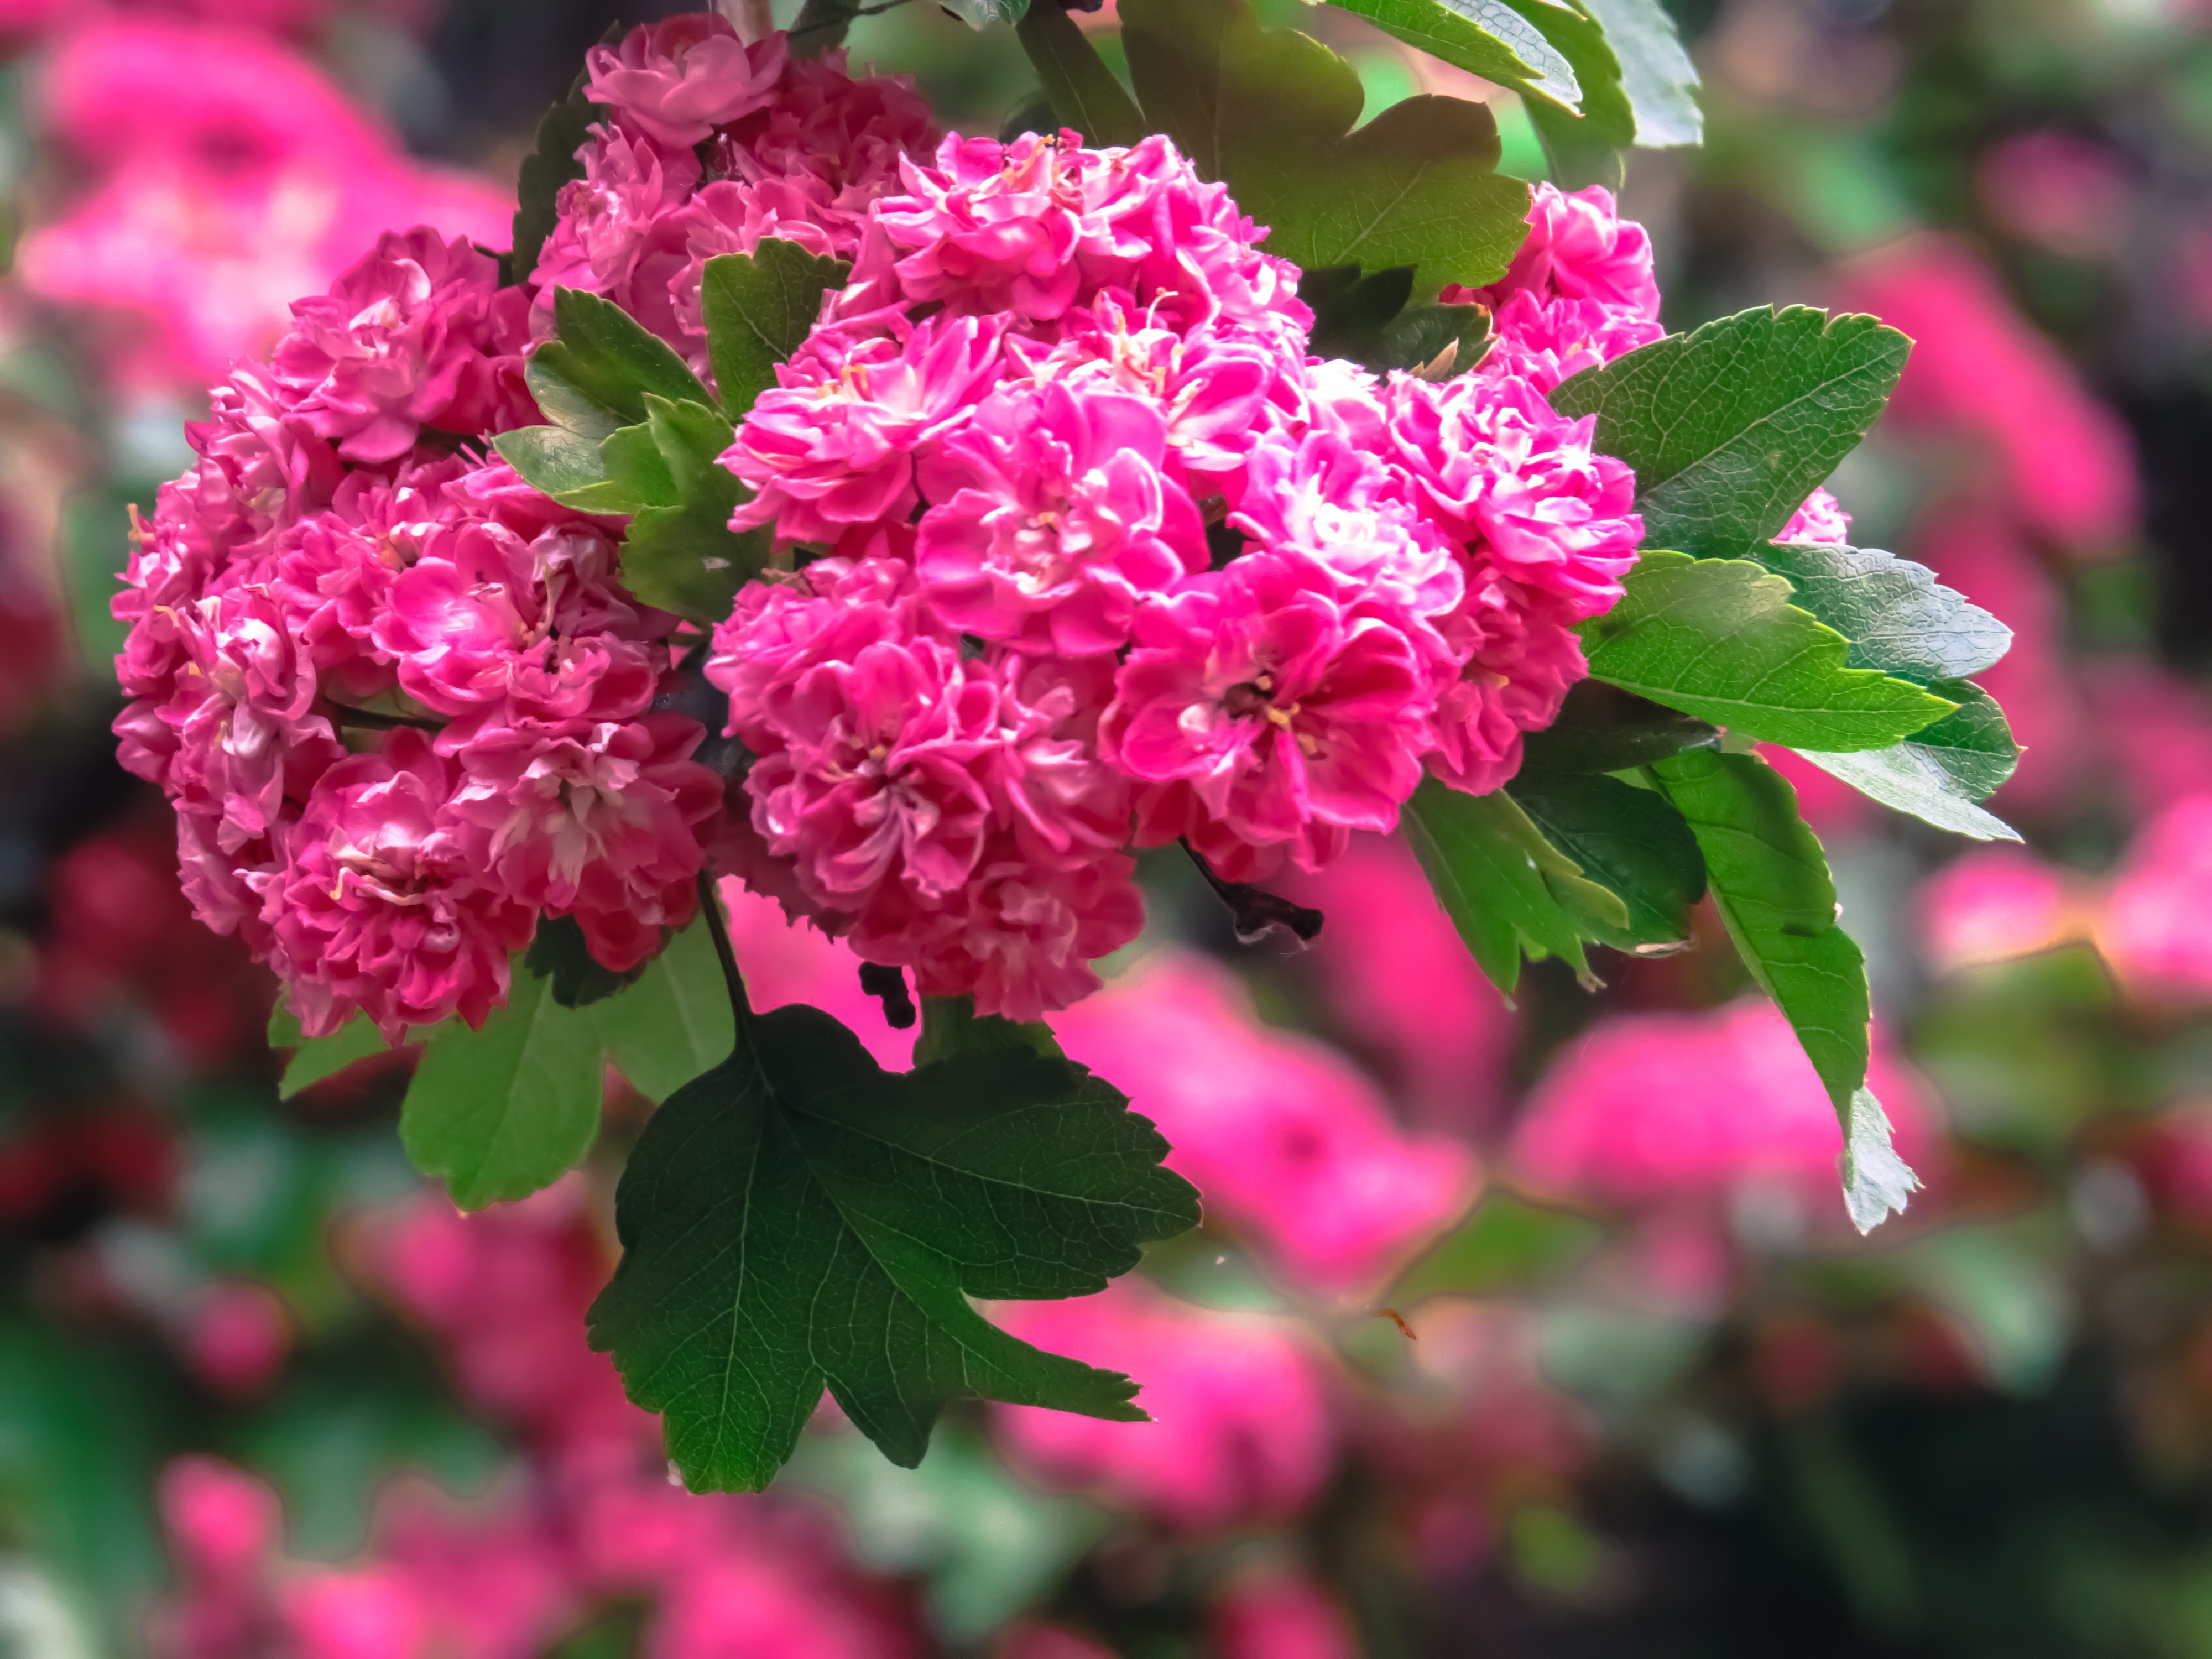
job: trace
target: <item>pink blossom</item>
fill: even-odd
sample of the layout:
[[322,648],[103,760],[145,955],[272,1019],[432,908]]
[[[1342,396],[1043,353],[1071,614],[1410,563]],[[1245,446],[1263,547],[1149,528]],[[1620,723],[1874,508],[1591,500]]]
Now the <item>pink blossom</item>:
[[1531,228],[1504,278],[1492,286],[1461,294],[1501,309],[1515,294],[1529,294],[1542,302],[1558,298],[1588,299],[1657,321],[1661,305],[1649,236],[1639,223],[1619,217],[1613,196],[1605,187],[1594,185],[1570,194],[1542,181],[1534,185],[1528,222]]
[[[1738,1188],[1756,1184],[1793,1198],[1813,1213],[1836,1210],[1836,1170],[1843,1140],[1834,1107],[1786,1020],[1766,998],[1754,995],[1708,1013],[1611,1016],[1572,1045],[1546,1075],[1528,1105],[1513,1144],[1513,1165],[1544,1188],[1636,1206],[1723,1199]],[[1923,1164],[1931,1138],[1919,1090],[1878,1043],[1869,1080],[1894,1127],[1899,1151],[1908,1163]]]
[[1794,514],[1784,529],[1771,539],[1778,544],[1846,544],[1849,541],[1851,517],[1826,488],[1816,488]]
[[1476,374],[1459,376],[1440,386],[1406,375],[1392,377],[1392,435],[1399,460],[1417,482],[1442,525],[1456,538],[1475,544],[1504,576],[1565,601],[1572,621],[1603,611],[1615,601],[1642,536],[1642,520],[1632,510],[1635,479],[1626,465],[1593,451],[1595,416],[1572,422],[1554,414],[1539,390],[1524,380]]
[[703,859],[696,829],[720,811],[723,790],[718,775],[689,759],[703,734],[696,721],[662,713],[627,723],[496,726],[471,734],[455,751],[464,777],[452,803],[465,859],[520,902],[550,914],[576,915],[594,958],[611,969],[625,970],[659,951],[664,928],[683,927],[696,911],[695,877]]
[[274,353],[276,376],[313,432],[337,441],[340,453],[351,462],[388,463],[412,448],[423,425],[470,434],[500,431],[538,419],[536,406],[523,386],[521,352],[526,343],[526,298],[520,289],[501,290],[496,263],[459,237],[448,243],[430,229],[422,228],[405,233],[386,233],[373,252],[337,280],[326,298],[294,302],[294,327]]
[[1016,1462],[1056,1485],[1085,1486],[1188,1532],[1210,1531],[1242,1519],[1292,1516],[1315,1495],[1328,1473],[1334,1438],[1318,1367],[1293,1328],[1266,1316],[1206,1313],[1180,1307],[1125,1279],[1099,1295],[1077,1300],[1012,1304],[994,1310],[999,1323],[1031,1344],[1094,1364],[1125,1366],[1145,1382],[1140,1403],[1152,1421],[1117,1424],[1030,1407],[997,1406],[991,1409],[995,1434]]
[[1497,570],[1470,562],[1464,601],[1438,624],[1449,655],[1430,667],[1439,681],[1433,723],[1436,747],[1425,759],[1429,770],[1454,787],[1479,795],[1499,787],[1519,772],[1524,732],[1548,726],[1556,717],[1570,688],[1587,675],[1587,664],[1571,621],[1577,608],[1541,591],[1530,592]]
[[716,128],[736,121],[769,102],[784,71],[787,50],[786,36],[777,32],[748,46],[726,19],[711,12],[695,12],[634,27],[617,46],[595,46],[586,57],[589,95],[672,150],[688,148],[712,137]]
[[1546,393],[1571,377],[1665,337],[1663,326],[1638,311],[1585,297],[1562,296],[1547,300],[1528,290],[1516,290],[1506,295],[1493,315],[1491,343],[1480,365],[1481,374],[1522,378]]
[[2201,922],[2212,896],[2212,794],[2186,797],[2164,810],[2137,833],[2118,869],[2097,934],[2099,945],[2123,981],[2142,995],[2182,1001],[2199,1000],[2212,990],[2212,943]]
[[2118,252],[2133,208],[2134,186],[2120,155],[2105,144],[2063,131],[2044,130],[2020,132],[1996,144],[1981,156],[1976,168],[1978,191],[1996,222],[2009,234],[2067,257],[2083,258]]
[[1073,393],[1056,381],[1031,395],[1001,393],[981,404],[972,422],[930,447],[921,462],[919,480],[924,496],[935,502],[918,524],[915,563],[927,604],[945,625],[971,635],[1073,657],[1115,650],[1126,643],[1139,600],[1207,567],[1202,526],[1187,492],[1164,477],[1166,425],[1148,402],[1111,392]]
[[2202,685],[2146,660],[2122,659],[2097,664],[2087,678],[2088,701],[2100,744],[2111,750],[2123,788],[2139,813],[2149,814],[2189,794],[2212,793],[2212,698]]
[[283,1362],[291,1338],[290,1322],[284,1304],[267,1285],[251,1280],[226,1280],[209,1286],[191,1311],[184,1340],[185,1354],[196,1374],[216,1389],[237,1395],[255,1393],[270,1382]]
[[[646,137],[599,125],[579,154],[585,173],[560,189],[556,222],[542,248],[531,279],[538,289],[534,322],[540,335],[551,333],[553,291],[562,287],[603,294],[627,310],[652,313],[670,304],[665,292],[655,296],[651,280],[639,281],[641,266],[662,230],[686,204],[701,179],[699,163],[688,149],[665,150]],[[682,263],[683,233],[678,227],[659,238],[670,270]]]
[[1218,1597],[1212,1612],[1210,1651],[1220,1659],[1357,1659],[1361,1649],[1350,1621],[1338,1600],[1309,1577],[1265,1568],[1240,1574]]
[[721,461],[757,494],[732,517],[735,530],[773,523],[782,539],[835,544],[849,527],[904,521],[919,501],[914,481],[914,452],[938,428],[963,416],[994,375],[1000,333],[999,325],[982,318],[941,318],[921,323],[902,340],[879,337],[848,348],[834,339],[805,348],[778,371],[780,386],[760,395]]
[[1953,861],[1922,884],[1912,905],[1927,954],[1936,966],[1946,969],[2009,958],[2051,948],[2067,938],[2076,900],[2066,874],[2022,848],[1993,847],[1975,849]]
[[478,1026],[507,991],[509,955],[529,940],[533,913],[501,890],[468,859],[447,807],[454,790],[452,769],[421,733],[404,727],[391,733],[381,753],[352,756],[332,765],[319,777],[299,821],[283,838],[281,869],[253,878],[295,1010],[309,1036],[329,1035],[360,1008],[396,1043],[407,1026],[430,1026],[455,1012]]
[[1163,951],[1149,957],[1096,996],[1054,1018],[1054,1030],[1066,1052],[1127,1091],[1135,1109],[1158,1123],[1174,1147],[1167,1163],[1200,1187],[1210,1220],[1253,1241],[1295,1284],[1332,1294],[1374,1285],[1458,1214],[1473,1198],[1474,1164],[1463,1146],[1438,1136],[1403,1136],[1372,1085],[1336,1052],[1311,1038],[1261,1026],[1248,995],[1227,970],[1191,953]]
[[1158,786],[1139,805],[1139,842],[1155,844],[1187,835],[1226,878],[1243,880],[1289,856],[1308,869],[1340,848],[1344,830],[1394,829],[1399,805],[1419,783],[1421,756],[1431,745],[1431,699],[1414,645],[1387,620],[1348,611],[1280,555],[1249,555],[1143,611],[1099,734],[1102,754],[1132,779]]

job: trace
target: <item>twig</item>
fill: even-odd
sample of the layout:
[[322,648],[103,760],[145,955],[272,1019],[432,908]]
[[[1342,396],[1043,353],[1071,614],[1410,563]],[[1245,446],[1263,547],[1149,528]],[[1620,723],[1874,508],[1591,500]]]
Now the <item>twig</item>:
[[712,876],[702,867],[696,878],[699,899],[720,964],[731,1000],[740,1048],[750,1046],[745,1041],[751,1030],[753,1015]]
[[1325,917],[1319,909],[1302,906],[1249,884],[1227,881],[1221,878],[1185,838],[1179,842],[1218,896],[1230,908],[1239,943],[1257,944],[1273,927],[1284,927],[1303,943],[1310,943],[1321,932]]

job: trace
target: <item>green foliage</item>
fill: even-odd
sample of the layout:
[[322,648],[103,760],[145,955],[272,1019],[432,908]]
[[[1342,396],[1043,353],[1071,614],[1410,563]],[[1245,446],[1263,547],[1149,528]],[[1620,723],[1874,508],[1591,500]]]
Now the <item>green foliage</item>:
[[1504,0],[1332,0],[1341,8],[1364,17],[1402,41],[1492,82],[1575,110],[1584,94],[1571,63],[1547,40],[1543,32]]
[[1076,129],[1092,146],[1133,145],[1147,135],[1144,118],[1127,93],[1066,11],[1054,3],[1031,8],[1017,27],[1018,36],[1037,75],[1054,115],[1061,125]]
[[1631,769],[1691,748],[1711,746],[1719,742],[1719,732],[1711,725],[1621,691],[1599,680],[1583,679],[1570,690],[1552,726],[1524,734],[1523,764],[1528,770],[1559,773],[1605,773]]
[[1591,675],[1612,685],[1753,738],[1836,753],[1884,747],[1931,725],[1957,706],[1905,681],[1847,665],[1848,641],[1792,603],[1790,583],[1748,560],[1697,560],[1670,551],[1644,553],[1626,578],[1625,596],[1613,610],[1583,626]]
[[[996,23],[1019,23],[1030,9],[1030,0],[937,0],[944,9],[975,28],[981,29]],[[1045,0],[1048,6],[1053,0]]]
[[1491,1296],[1535,1288],[1563,1275],[1595,1249],[1606,1235],[1605,1226],[1587,1216],[1530,1202],[1504,1188],[1487,1192],[1471,1214],[1401,1275],[1388,1292],[1388,1300],[1402,1308],[1436,1295]]
[[1498,153],[1494,122],[1482,104],[1423,95],[1395,105],[1347,137],[1364,100],[1357,73],[1326,46],[1297,32],[1261,29],[1244,0],[1129,0],[1120,9],[1132,80],[1149,125],[1172,137],[1204,176],[1227,183],[1243,210],[1272,228],[1267,249],[1304,267],[1419,265],[1425,283],[1487,283],[1503,274],[1525,233],[1528,188],[1494,172]]
[[1578,0],[1578,9],[1601,24],[1618,65],[1621,88],[1632,111],[1635,143],[1644,149],[1697,145],[1703,141],[1703,116],[1695,95],[1699,82],[1671,17],[1659,0]]
[[1565,415],[1597,416],[1596,447],[1634,469],[1647,544],[1703,556],[1738,557],[1761,549],[1872,426],[1902,371],[1910,342],[1874,318],[1793,307],[1755,309],[1714,321],[1686,336],[1671,336],[1571,378],[1555,390],[1551,401]]
[[518,209],[514,217],[507,281],[517,281],[531,274],[557,220],[557,195],[564,185],[584,175],[578,153],[587,139],[587,128],[606,112],[586,96],[585,78],[580,75],[566,99],[550,107],[538,127],[533,150],[520,164]]
[[1487,309],[1475,305],[1409,305],[1417,274],[1414,266],[1401,265],[1364,273],[1354,264],[1307,270],[1299,283],[1299,295],[1316,313],[1310,341],[1316,355],[1351,359],[1381,374],[1393,368],[1428,371],[1440,380],[1474,367],[1486,349],[1491,324]]
[[676,934],[627,991],[592,1005],[590,1011],[605,1054],[635,1089],[656,1102],[666,1100],[685,1084],[703,1075],[730,1051],[735,1031],[726,986],[707,924],[701,919]]
[[1547,773],[1525,767],[1509,787],[1511,796],[1552,846],[1580,865],[1583,872],[1620,899],[1628,915],[1624,926],[1595,916],[1588,921],[1590,936],[1618,949],[1649,953],[1686,947],[1691,937],[1689,910],[1705,894],[1706,871],[1696,839],[1680,813],[1662,793],[1602,775]]
[[525,967],[530,975],[549,981],[552,1000],[562,1007],[574,1009],[598,1002],[635,982],[646,970],[647,963],[621,972],[604,967],[590,952],[580,925],[572,917],[541,917],[532,940],[525,955]]
[[293,1050],[279,1085],[279,1098],[288,1101],[308,1087],[341,1072],[362,1060],[389,1051],[375,1024],[358,1014],[331,1036],[307,1039],[297,1019],[280,1000],[270,1016],[267,1031],[268,1046],[273,1050]]
[[1856,945],[1837,923],[1835,891],[1820,844],[1798,815],[1795,792],[1781,775],[1753,757],[1698,750],[1654,763],[1651,771],[1692,830],[1705,859],[1716,908],[1747,969],[1787,1017],[1838,1111],[1845,1133],[1845,1204],[1863,1232],[1903,1204],[1916,1181],[1890,1148],[1888,1123],[1866,1085],[1870,1001],[1863,957]]
[[1923,684],[1969,678],[1993,665],[2008,651],[2013,634],[1997,617],[1937,581],[1928,568],[1882,550],[1823,544],[1779,544],[1760,548],[1754,556],[1759,563],[1789,579],[1795,591],[1796,603],[1850,641],[1849,663]]
[[[1800,750],[1802,756],[1881,804],[1919,817],[1937,827],[1978,839],[2020,841],[2022,837],[2005,823],[1978,805],[1970,787],[1954,775],[1948,763],[1954,755],[1963,754],[1969,766],[1978,765],[1988,757],[1924,743],[1917,738],[1882,749],[1840,755]],[[1962,708],[1929,731],[1937,732],[1987,708],[2001,724],[2003,717],[1984,694],[1979,705]]]
[[591,1312],[592,1344],[612,1353],[633,1401],[664,1413],[669,1454],[692,1489],[759,1489],[787,1459],[825,1383],[849,1417],[895,1463],[917,1464],[942,1406],[963,1392],[1120,1420],[1142,1420],[1128,1378],[1040,1352],[993,1327],[967,1298],[1063,1297],[1090,1293],[1138,1262],[1139,1245],[1194,1224],[1197,1194],[1159,1164],[1167,1144],[1113,1091],[1079,1066],[1012,1046],[967,1054],[902,1075],[882,1071],[851,1033],[820,1011],[796,1006],[743,1020],[729,1060],[677,1093],[655,1116],[633,1153],[617,1199],[622,1264]]
[[775,368],[803,343],[819,315],[824,292],[842,287],[850,269],[846,262],[815,256],[797,244],[765,238],[750,254],[726,254],[706,261],[702,277],[702,303],[710,356],[723,409],[735,422],[749,411],[758,395],[775,384]]
[[523,1197],[550,1184],[582,1159],[598,1133],[602,1091],[599,1041],[589,1013],[559,1003],[551,980],[522,970],[514,974],[507,1006],[491,1013],[479,1031],[457,1022],[440,1028],[426,1048],[402,1107],[400,1136],[410,1159],[424,1173],[444,1177],[455,1203],[465,1210]]
[[1531,100],[1526,107],[1544,148],[1553,182],[1568,190],[1598,183],[1618,190],[1625,179],[1625,151],[1636,140],[1636,113],[1621,83],[1621,65],[1601,25],[1575,0],[1511,0],[1518,10],[1545,33],[1547,41],[1571,64],[1584,90],[1579,114],[1540,100]]
[[[712,397],[672,349],[617,306],[595,295],[568,289],[555,289],[556,336],[535,349],[527,370],[532,392],[556,425],[568,424],[555,409],[593,412],[607,430],[644,422],[648,392],[671,400],[711,404]],[[541,386],[553,393],[551,404]]]
[[1485,974],[1509,997],[1516,987],[1522,951],[1567,960],[1585,981],[1591,980],[1583,945],[1595,919],[1618,931],[1631,928],[1630,912],[1620,897],[1585,878],[1582,867],[1547,842],[1520,805],[1503,791],[1480,796],[1468,795],[1428,777],[1401,811],[1401,825],[1440,902]]
[[1046,1024],[1041,1022],[1018,1023],[1000,1016],[978,1016],[972,996],[921,998],[921,1028],[913,1057],[916,1067],[965,1055],[988,1053],[1004,1049],[1024,1049],[1050,1058],[1063,1058],[1063,1052]]

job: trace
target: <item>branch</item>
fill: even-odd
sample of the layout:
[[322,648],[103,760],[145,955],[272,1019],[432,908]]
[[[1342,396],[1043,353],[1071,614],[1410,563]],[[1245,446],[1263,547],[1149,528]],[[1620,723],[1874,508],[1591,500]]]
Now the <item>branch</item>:
[[1227,881],[1220,877],[1185,838],[1179,842],[1218,896],[1231,910],[1239,943],[1257,944],[1274,927],[1285,928],[1302,943],[1310,943],[1322,929],[1324,916],[1319,909],[1304,907],[1249,884]]

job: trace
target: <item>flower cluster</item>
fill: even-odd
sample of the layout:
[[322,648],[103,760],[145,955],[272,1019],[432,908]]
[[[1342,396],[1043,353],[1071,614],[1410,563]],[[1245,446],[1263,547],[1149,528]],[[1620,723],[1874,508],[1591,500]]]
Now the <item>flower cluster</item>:
[[1656,335],[1649,245],[1600,192],[1538,191],[1528,246],[1498,289],[1498,366],[1441,382],[1311,357],[1295,268],[1260,251],[1263,234],[1163,138],[1093,149],[1070,131],[1014,140],[948,137],[930,161],[909,157],[865,220],[848,283],[742,425],[724,461],[754,493],[732,520],[805,553],[798,578],[749,590],[716,634],[707,675],[730,696],[729,731],[753,753],[747,879],[786,895],[871,960],[915,969],[921,989],[1028,1018],[1095,987],[1087,961],[1132,939],[1142,921],[1124,848],[1183,841],[1230,880],[1324,865],[1360,830],[1387,830],[1426,770],[1476,793],[1495,788],[1517,769],[1522,732],[1547,724],[1584,666],[1573,624],[1610,606],[1640,537],[1628,469],[1592,450],[1592,424],[1556,416],[1536,363],[1561,298],[1634,316],[1591,335],[1600,356]]
[[[639,963],[693,915],[704,836],[722,801],[721,779],[691,758],[704,730],[665,707],[675,618],[636,604],[619,582],[621,525],[558,507],[487,452],[488,437],[538,418],[522,375],[538,301],[589,251],[615,256],[590,178],[567,192],[561,224],[531,280],[503,287],[492,257],[425,229],[387,235],[322,296],[301,301],[267,365],[236,368],[191,437],[198,459],[139,529],[116,613],[131,627],[118,669],[131,703],[116,724],[126,766],[164,787],[176,809],[185,889],[204,921],[240,936],[285,978],[307,1032],[325,1035],[362,1010],[390,1036],[458,1014],[478,1024],[507,994],[510,958],[544,915],[574,916],[596,957],[616,969]],[[593,65],[612,110],[585,159],[598,169],[617,153],[670,169],[697,161],[663,140],[690,121],[728,169],[756,174],[743,220],[792,234],[805,216],[836,246],[868,186],[821,160],[907,94],[738,43],[721,23],[687,44],[681,22],[641,31]],[[623,298],[645,307],[641,255],[628,265]],[[689,65],[672,80],[654,66],[670,52]]]

